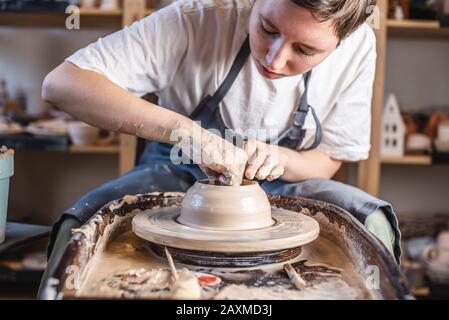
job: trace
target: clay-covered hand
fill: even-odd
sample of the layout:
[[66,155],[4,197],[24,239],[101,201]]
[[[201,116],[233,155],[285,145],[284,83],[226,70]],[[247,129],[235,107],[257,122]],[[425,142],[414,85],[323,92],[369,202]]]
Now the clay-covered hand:
[[173,135],[178,142],[174,144],[179,147],[191,160],[199,166],[212,182],[219,182],[226,185],[236,186],[241,185],[246,165],[248,158],[246,152],[242,149],[236,147],[231,143],[211,132],[202,128],[193,122],[191,126],[177,126],[173,132],[172,137]]
[[288,160],[288,156],[282,153],[280,148],[275,145],[271,145],[255,140],[249,140],[245,142],[244,149],[248,156],[248,163],[245,172],[245,178],[252,180],[256,178],[260,180],[265,180],[271,181],[277,179],[283,175]]

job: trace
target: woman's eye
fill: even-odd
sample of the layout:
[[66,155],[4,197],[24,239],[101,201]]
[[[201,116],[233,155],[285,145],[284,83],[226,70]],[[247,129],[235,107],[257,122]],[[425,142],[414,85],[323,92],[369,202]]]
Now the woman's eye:
[[302,51],[302,54],[308,57],[310,57],[314,55],[313,53],[309,53]]
[[297,52],[301,55],[308,57],[314,56],[315,54],[316,53],[311,53],[307,52],[302,49],[298,47],[297,50]]
[[271,30],[269,30],[269,29],[265,27],[263,23],[261,23],[260,26],[263,32],[269,35],[274,35],[278,34],[278,32]]

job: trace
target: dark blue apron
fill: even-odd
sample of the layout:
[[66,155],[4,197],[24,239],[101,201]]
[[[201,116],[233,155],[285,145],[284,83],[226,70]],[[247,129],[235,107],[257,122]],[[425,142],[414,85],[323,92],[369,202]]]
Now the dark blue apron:
[[[137,166],[131,171],[117,179],[109,182],[87,194],[75,203],[72,208],[65,211],[59,222],[55,224],[50,245],[50,252],[57,233],[58,227],[66,217],[74,218],[81,223],[85,222],[104,205],[109,202],[129,194],[140,194],[158,191],[169,192],[174,191],[185,192],[197,180],[207,178],[198,166],[193,164],[183,164],[175,165],[170,160],[171,145],[151,141],[146,148]],[[312,179],[295,183],[288,183],[279,179],[272,181],[260,181],[261,186],[268,194],[293,195],[328,202],[344,209],[356,217],[360,222],[364,223],[367,216],[382,207],[395,232],[396,239],[395,256],[398,262],[401,254],[400,243],[400,234],[397,221],[391,205],[386,202],[375,198],[361,190],[354,187],[331,180],[319,179]],[[310,71],[304,75],[305,89],[298,107],[294,113],[293,121],[288,129],[283,132],[277,142],[281,146],[300,151],[306,151],[317,147],[321,140],[321,126],[317,116],[312,107],[308,104],[307,95],[311,75]],[[226,78],[214,95],[207,95],[190,116],[192,120],[201,121],[201,125],[207,129],[213,128],[219,130],[223,138],[226,128],[219,111],[219,106],[237,76],[250,55],[249,42],[246,38]],[[302,127],[310,109],[316,124],[315,139],[311,146],[307,147],[302,146],[306,130]],[[243,142],[245,138],[236,134],[233,142],[238,141]]]

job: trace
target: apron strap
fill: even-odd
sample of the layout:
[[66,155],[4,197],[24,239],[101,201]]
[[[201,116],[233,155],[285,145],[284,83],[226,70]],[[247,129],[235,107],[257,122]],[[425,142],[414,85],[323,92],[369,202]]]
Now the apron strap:
[[220,86],[213,96],[213,101],[217,104],[221,102],[233,84],[250,54],[249,36],[248,36],[242,46],[226,78]]
[[196,118],[201,111],[205,108],[211,109],[211,111],[215,111],[216,108],[223,99],[231,87],[250,54],[249,36],[247,36],[237,56],[234,61],[228,74],[213,96],[207,95],[192,113],[190,116],[191,119]]
[[302,126],[298,126],[294,125],[290,131],[288,136],[292,144],[291,148],[300,151],[309,151],[313,149],[317,148],[321,141],[322,137],[322,131],[321,124],[315,111],[314,108],[309,105],[308,108],[312,111],[312,115],[316,126],[316,131],[314,141],[311,146],[304,148],[300,148],[306,133],[306,129],[303,129]]
[[311,106],[308,107],[311,109],[314,120],[316,126],[316,130],[315,137],[313,144],[309,147],[301,149],[303,150],[301,151],[308,151],[317,148],[320,143],[321,143],[322,137],[322,130],[320,121],[313,107]]
[[294,126],[303,127],[309,108],[308,100],[307,96],[308,94],[309,82],[311,74],[311,71],[308,71],[304,76],[305,89],[302,97],[301,100],[298,110],[294,112],[295,117],[293,123]]
[[[308,103],[308,92],[311,74],[312,74],[312,71],[308,71],[304,76],[305,88],[299,107],[294,113],[294,118],[292,126],[288,132],[287,138],[289,139],[285,142],[285,146],[298,151],[308,151],[316,148],[320,144],[322,137],[322,131],[321,124],[315,111]],[[312,111],[312,115],[316,126],[316,130],[315,137],[313,144],[309,147],[300,149],[307,130],[303,129],[305,122],[309,109]]]

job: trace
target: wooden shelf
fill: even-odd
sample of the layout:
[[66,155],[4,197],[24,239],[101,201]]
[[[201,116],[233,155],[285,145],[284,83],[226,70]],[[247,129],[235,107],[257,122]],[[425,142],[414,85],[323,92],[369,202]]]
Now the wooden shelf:
[[[65,25],[68,15],[64,13],[30,13],[0,12],[0,26],[19,27],[48,27],[65,28]],[[122,14],[121,10],[111,10],[89,9],[81,9],[80,24],[80,28],[105,28],[120,29],[122,25]]]
[[104,16],[121,16],[122,14],[122,9],[106,10],[95,8],[80,8],[80,12],[83,17],[83,15]]
[[431,156],[427,155],[405,155],[407,156],[399,157],[382,157],[381,159],[381,163],[386,164],[394,164],[415,165],[431,165],[432,163]]
[[119,146],[117,145],[95,146],[75,146],[73,145],[69,147],[68,152],[71,153],[93,154],[118,154],[119,152]]
[[449,27],[440,27],[439,21],[413,20],[395,20],[389,19],[387,22],[388,35],[393,37],[416,38],[449,38]]
[[387,21],[387,25],[389,28],[408,29],[439,29],[440,25],[438,21],[426,20],[396,20],[390,19]]

